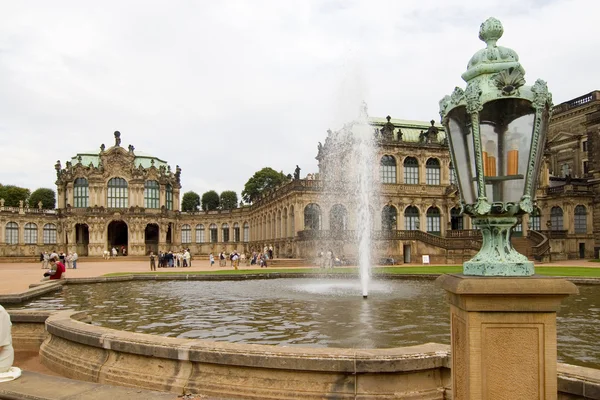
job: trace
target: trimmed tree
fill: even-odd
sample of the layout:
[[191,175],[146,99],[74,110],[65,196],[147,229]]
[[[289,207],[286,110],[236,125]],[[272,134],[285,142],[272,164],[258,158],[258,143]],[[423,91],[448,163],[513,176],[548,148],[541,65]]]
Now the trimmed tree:
[[42,202],[42,209],[54,209],[56,205],[56,198],[54,190],[47,188],[40,188],[31,193],[29,200],[29,206],[33,208],[37,208],[40,201]]
[[14,207],[18,207],[21,199],[26,202],[30,195],[30,190],[28,189],[12,185],[4,185],[0,184],[0,198],[5,199],[5,206]]
[[289,180],[287,176],[282,172],[278,172],[269,167],[265,167],[253,175],[247,182],[242,193],[243,200],[247,203],[252,203],[265,191],[276,187],[282,183]]
[[219,206],[220,200],[219,196],[217,192],[213,190],[205,192],[202,196],[201,202],[202,210],[205,211],[210,211],[217,210]]
[[235,191],[223,191],[220,196],[220,208],[223,210],[229,210],[237,208],[238,199],[237,194]]
[[183,194],[181,207],[183,212],[194,212],[199,210],[200,204],[200,196],[193,191],[189,191]]

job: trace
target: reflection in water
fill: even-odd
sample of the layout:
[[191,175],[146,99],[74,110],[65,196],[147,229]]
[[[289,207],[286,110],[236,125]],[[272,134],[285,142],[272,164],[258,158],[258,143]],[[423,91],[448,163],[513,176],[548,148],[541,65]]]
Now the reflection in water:
[[[94,324],[116,329],[174,337],[207,339],[233,342],[293,346],[361,348],[384,348],[414,345],[428,342],[449,343],[449,310],[442,290],[436,288],[431,280],[371,281],[368,301],[357,295],[361,282],[341,280],[273,279],[235,282],[188,281],[132,282],[64,286],[63,292],[55,293],[25,304],[22,308],[35,309],[71,308],[90,312]],[[559,361],[579,365],[600,367],[600,345],[598,339],[600,328],[600,291],[598,286],[580,286],[580,295],[567,298],[558,314]]]

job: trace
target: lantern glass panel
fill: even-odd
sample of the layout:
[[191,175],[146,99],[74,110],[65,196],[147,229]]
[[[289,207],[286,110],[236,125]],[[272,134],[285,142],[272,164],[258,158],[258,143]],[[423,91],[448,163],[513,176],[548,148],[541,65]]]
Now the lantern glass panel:
[[476,172],[473,139],[468,116],[462,107],[452,111],[449,115],[448,124],[449,133],[453,155],[453,164],[458,180],[460,193],[463,200],[466,204],[474,204],[477,199]]
[[489,201],[496,202],[509,202],[518,203],[524,193],[525,181],[529,160],[531,141],[533,131],[534,111],[530,106],[529,102],[518,99],[509,99],[487,103],[481,113],[481,123],[480,127],[482,148],[482,157],[487,196]]

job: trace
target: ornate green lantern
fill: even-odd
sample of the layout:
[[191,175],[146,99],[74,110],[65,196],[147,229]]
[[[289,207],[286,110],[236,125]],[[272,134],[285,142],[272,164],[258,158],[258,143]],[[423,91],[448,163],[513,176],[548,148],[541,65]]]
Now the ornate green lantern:
[[469,62],[467,70],[461,77],[468,83],[465,91],[457,87],[450,96],[445,96],[440,102],[440,114],[448,136],[453,164],[458,180],[462,211],[473,218],[473,225],[482,231],[483,242],[481,250],[471,260],[464,263],[464,275],[495,276],[529,276],[534,274],[533,263],[513,248],[511,242],[511,229],[520,222],[523,214],[533,212],[533,202],[552,104],[552,100],[545,81],[537,80],[532,87],[525,85],[524,70],[518,61],[518,55],[511,49],[497,46],[496,41],[504,34],[500,21],[490,18],[481,25],[479,38],[487,44],[486,48],[478,51]]

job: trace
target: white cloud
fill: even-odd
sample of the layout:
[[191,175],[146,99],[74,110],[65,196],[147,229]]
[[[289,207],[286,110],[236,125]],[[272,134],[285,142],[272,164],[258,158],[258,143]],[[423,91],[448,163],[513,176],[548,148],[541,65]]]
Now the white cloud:
[[595,28],[600,5],[594,0],[535,1],[515,0],[484,0],[474,3],[460,0],[346,1],[263,1],[200,1],[158,2],[108,1],[95,3],[71,1],[7,2],[0,17],[0,131],[4,156],[0,158],[0,182],[30,187],[53,187],[55,160],[65,161],[78,152],[99,148],[100,144],[113,145],[113,130],[122,132],[123,142],[182,167],[183,191],[234,190],[240,193],[248,177],[266,165],[290,174],[298,163],[304,174],[316,170],[316,143],[324,140],[328,128],[336,129],[352,112],[353,104],[365,98],[371,115],[427,120],[437,117],[437,101],[457,85],[465,86],[460,77],[471,55],[484,46],[477,38],[479,24],[492,15],[502,20],[506,31],[499,44],[518,51],[530,84],[538,78],[546,79],[558,103],[599,88],[596,67],[600,62],[599,41]]

